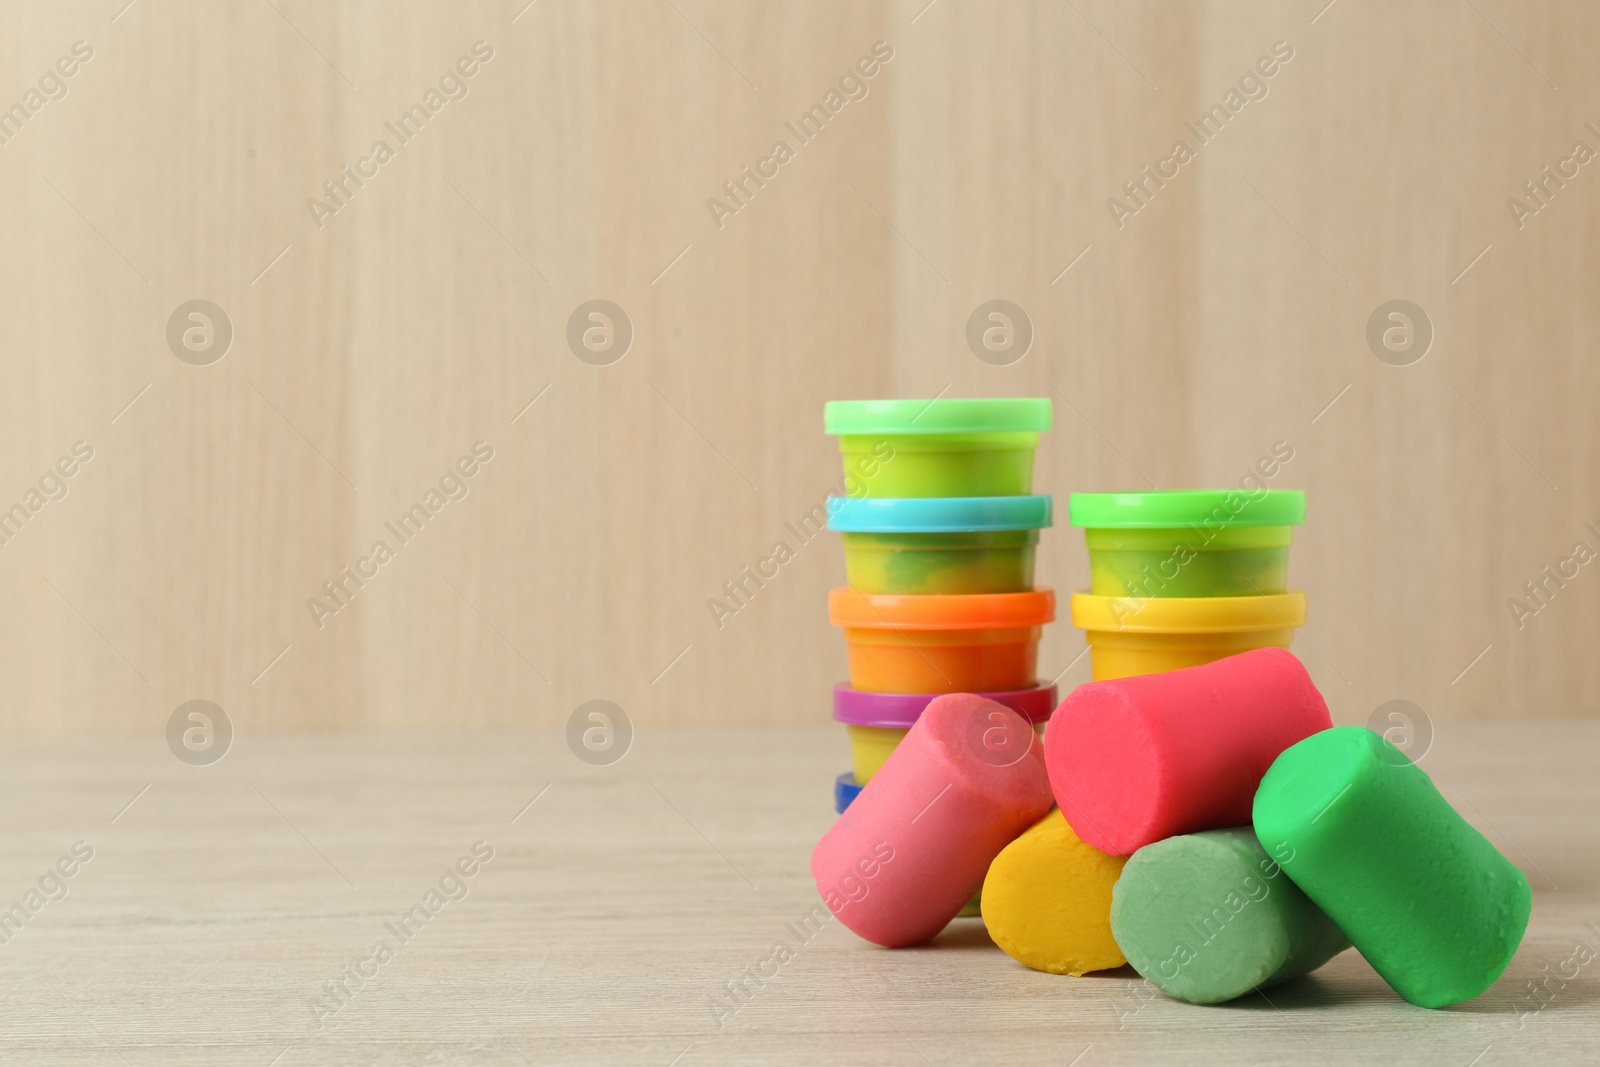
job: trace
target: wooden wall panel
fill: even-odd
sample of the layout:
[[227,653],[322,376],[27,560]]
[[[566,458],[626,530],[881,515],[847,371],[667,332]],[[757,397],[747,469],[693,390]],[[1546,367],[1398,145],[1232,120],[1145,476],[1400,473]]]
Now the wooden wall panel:
[[[0,732],[45,735],[159,732],[177,703],[200,696],[224,705],[241,731],[554,727],[592,696],[618,701],[640,726],[818,722],[844,658],[823,603],[843,569],[835,540],[800,541],[788,530],[839,478],[819,417],[826,398],[886,395],[1051,395],[1057,420],[1038,457],[1039,486],[1060,498],[1077,489],[1231,483],[1279,440],[1296,450],[1282,480],[1312,493],[1292,572],[1313,603],[1300,651],[1346,722],[1402,696],[1436,717],[1592,714],[1600,584],[1586,565],[1519,627],[1506,602],[1581,539],[1600,551],[1594,422],[1598,181],[1586,165],[1518,228],[1505,202],[1581,141],[1600,152],[1592,52],[1600,18],[1585,4],[1116,4],[569,2],[439,5],[112,3],[15,6],[0,14],[0,103],[18,100],[80,39],[95,53],[0,151],[4,213],[0,499],[9,507],[80,439],[95,455],[0,551],[0,663],[8,682]],[[1106,205],[1281,41],[1294,53],[1227,125],[1121,226]],[[1364,340],[1372,309],[1400,297],[1426,309],[1435,340],[1415,366],[1383,365]],[[214,300],[232,320],[232,349],[210,367],[180,362],[164,339],[172,310],[192,299]],[[1035,338],[1020,362],[994,367],[967,349],[967,318],[991,298],[1022,306]],[[593,367],[567,348],[568,316],[594,298],[622,306],[634,333],[625,358]],[[807,144],[786,129],[881,40],[894,55]],[[481,440],[494,455],[408,544],[387,530]],[[387,128],[481,42],[494,53],[405,144]],[[795,557],[719,627],[706,603],[781,540]],[[318,627],[306,603],[382,539],[395,555]],[[1066,591],[1087,580],[1080,535],[1063,525],[1046,535],[1040,578]],[[318,220],[306,203],[382,139],[394,155]],[[1063,622],[1045,638],[1043,667],[1068,685],[1088,678],[1080,637]],[[739,206],[722,189],[782,139],[794,156]]]

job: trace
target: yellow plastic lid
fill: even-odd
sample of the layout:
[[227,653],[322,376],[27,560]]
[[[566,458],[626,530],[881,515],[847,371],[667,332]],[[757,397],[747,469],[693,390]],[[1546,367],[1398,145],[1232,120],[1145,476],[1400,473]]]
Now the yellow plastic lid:
[[1303,591],[1291,590],[1281,594],[1228,597],[1168,598],[1145,598],[1126,596],[1098,596],[1083,592],[1073,593],[1070,606],[1071,622],[1079,629],[1094,631],[1115,630],[1154,633],[1219,633],[1267,630],[1303,626],[1306,620],[1306,600]]

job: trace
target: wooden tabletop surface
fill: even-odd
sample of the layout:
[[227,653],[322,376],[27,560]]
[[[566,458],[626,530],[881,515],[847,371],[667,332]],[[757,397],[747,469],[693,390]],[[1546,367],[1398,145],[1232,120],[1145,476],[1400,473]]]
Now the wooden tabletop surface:
[[[190,767],[148,742],[10,743],[0,753],[0,910],[0,979],[5,1011],[0,1063],[173,1065],[432,1064],[1049,1064],[1170,1063],[1419,1064],[1592,1063],[1600,1059],[1599,958],[1600,912],[1600,839],[1595,826],[1600,722],[1443,725],[1423,764],[1450,800],[1529,876],[1535,892],[1532,925],[1505,978],[1474,1002],[1434,1012],[1405,1005],[1353,951],[1308,978],[1224,1007],[1190,1007],[1148,990],[1132,971],[1074,979],[1027,971],[990,944],[979,920],[959,921],[927,948],[888,952],[863,943],[831,920],[807,939],[795,933],[818,901],[806,868],[810,848],[831,822],[831,778],[847,764],[843,737],[833,728],[749,732],[641,731],[623,760],[601,768],[580,763],[557,734],[391,738],[239,739],[220,763]],[[738,1010],[725,990],[742,981]]]

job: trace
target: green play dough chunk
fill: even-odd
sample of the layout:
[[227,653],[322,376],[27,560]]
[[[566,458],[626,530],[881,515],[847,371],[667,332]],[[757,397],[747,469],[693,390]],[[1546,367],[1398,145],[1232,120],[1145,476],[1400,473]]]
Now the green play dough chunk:
[[1308,973],[1351,945],[1336,926],[1284,874],[1247,827],[1200,832],[1166,839],[1138,849],[1127,863],[1113,891],[1111,922],[1113,936],[1129,961],[1140,974],[1171,997],[1197,1004],[1219,1003]]
[[1428,776],[1387,740],[1366,728],[1347,726],[1316,733],[1282,752],[1265,775],[1254,800],[1253,823],[1259,837],[1282,863],[1284,872],[1343,929],[1364,957],[1399,994],[1414,1005],[1438,1008],[1478,996],[1502,974],[1519,944],[1530,917],[1531,893],[1526,877],[1446,802]]

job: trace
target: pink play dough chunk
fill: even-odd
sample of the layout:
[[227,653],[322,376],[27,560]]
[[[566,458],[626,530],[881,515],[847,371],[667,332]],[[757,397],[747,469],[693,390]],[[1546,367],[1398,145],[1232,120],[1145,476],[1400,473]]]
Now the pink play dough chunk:
[[1057,709],[1047,725],[1044,747],[1052,790],[1064,816],[1082,840],[1112,855],[1125,855],[1161,839],[1190,832],[1249,824],[1255,790],[1278,754],[1302,739],[1332,726],[1328,708],[1300,661],[1286,650],[1274,647],[1254,650],[1195,667],[1089,683],[1074,689]]
[[1050,809],[1052,800],[1042,748],[1031,725],[1013,710],[971,694],[949,694],[931,701],[897,748],[815,848],[810,867],[825,904],[844,925],[863,938],[888,948],[921,944],[938,934],[980,888],[993,857]]

